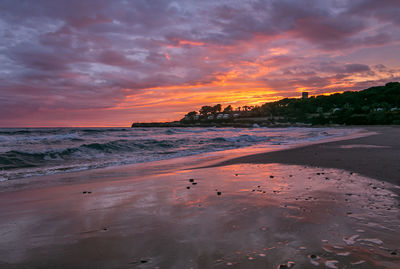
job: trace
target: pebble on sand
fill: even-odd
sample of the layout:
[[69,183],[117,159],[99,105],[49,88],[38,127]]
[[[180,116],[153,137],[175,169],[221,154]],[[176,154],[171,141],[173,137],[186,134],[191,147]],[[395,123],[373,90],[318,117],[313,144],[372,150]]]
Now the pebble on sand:
[[190,189],[190,186],[185,187],[188,189]]
[[221,195],[221,192],[219,191],[218,190],[217,195]]
[[194,182],[194,179],[192,178],[188,180],[190,181],[188,182]]
[[335,265],[339,262],[336,260],[329,260],[325,262],[325,266],[328,268],[335,269],[339,268]]
[[316,254],[312,254],[308,257],[310,257],[310,259],[315,260],[319,260],[319,256],[315,255]]
[[357,265],[365,263],[365,260],[361,260],[356,262],[351,263],[351,265]]
[[280,269],[293,268],[295,265],[295,263],[291,261],[290,261],[285,264],[281,264],[276,268]]

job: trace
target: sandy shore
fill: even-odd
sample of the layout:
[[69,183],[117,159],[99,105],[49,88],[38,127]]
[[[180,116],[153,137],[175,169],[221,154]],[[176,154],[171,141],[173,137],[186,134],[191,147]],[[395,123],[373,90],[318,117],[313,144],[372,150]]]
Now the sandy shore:
[[306,165],[316,167],[336,168],[359,173],[369,177],[389,182],[400,186],[400,127],[375,127],[371,126],[365,128],[366,130],[377,133],[377,134],[359,138],[318,144],[286,150],[267,153],[263,153],[235,158],[216,165],[226,165],[242,163],[276,163]]
[[[399,128],[368,128],[380,134],[351,140],[332,142],[277,152],[240,157],[227,161],[222,165],[199,169],[189,169],[194,162],[180,163],[172,160],[128,168],[117,168],[56,175],[38,178],[34,188],[21,183],[13,186],[5,182],[0,183],[7,190],[0,193],[0,268],[276,268],[284,263],[288,269],[293,263],[295,268],[400,268],[400,221],[398,192],[399,146]],[[64,184],[46,186],[52,179]]]

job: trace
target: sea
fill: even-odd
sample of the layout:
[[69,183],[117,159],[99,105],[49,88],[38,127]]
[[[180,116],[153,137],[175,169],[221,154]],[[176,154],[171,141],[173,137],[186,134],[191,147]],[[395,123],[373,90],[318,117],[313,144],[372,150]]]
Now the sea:
[[356,130],[345,128],[218,128],[213,128],[0,128],[0,181],[29,178],[27,177],[94,169],[131,164],[150,162],[200,154],[249,147],[266,148],[272,145],[277,148],[300,144],[349,135]]

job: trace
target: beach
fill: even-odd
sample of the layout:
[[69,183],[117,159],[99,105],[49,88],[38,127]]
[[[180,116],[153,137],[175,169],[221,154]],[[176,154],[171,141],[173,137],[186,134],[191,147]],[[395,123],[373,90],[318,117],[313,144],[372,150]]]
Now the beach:
[[327,143],[311,145],[303,147],[267,153],[268,154],[258,154],[236,158],[222,163],[219,165],[227,165],[239,163],[272,163],[293,164],[342,169],[359,173],[372,178],[389,182],[400,186],[400,127],[378,126],[380,127],[369,126],[364,128],[372,134],[364,137],[337,141]]
[[34,177],[27,183],[17,180],[0,182],[0,268],[400,268],[400,217],[399,210],[400,176],[400,127],[364,127],[368,136],[300,146],[283,150],[264,153],[241,150],[239,155],[222,153],[215,158],[194,156],[134,165]]

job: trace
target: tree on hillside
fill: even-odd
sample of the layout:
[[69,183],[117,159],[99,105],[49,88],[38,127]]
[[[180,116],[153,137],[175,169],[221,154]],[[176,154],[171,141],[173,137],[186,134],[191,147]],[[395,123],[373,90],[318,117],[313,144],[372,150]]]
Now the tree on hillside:
[[200,115],[205,116],[206,116],[211,113],[213,112],[213,107],[209,106],[203,106],[199,111]]
[[197,115],[197,112],[196,111],[192,111],[186,114],[188,115],[185,116],[192,117],[193,117]]
[[234,110],[233,109],[231,105],[229,105],[226,107],[225,108],[223,111],[223,113],[230,113]]
[[217,114],[217,113],[221,112],[222,107],[221,104],[216,104],[218,105],[213,106],[213,111],[212,112],[213,114]]

